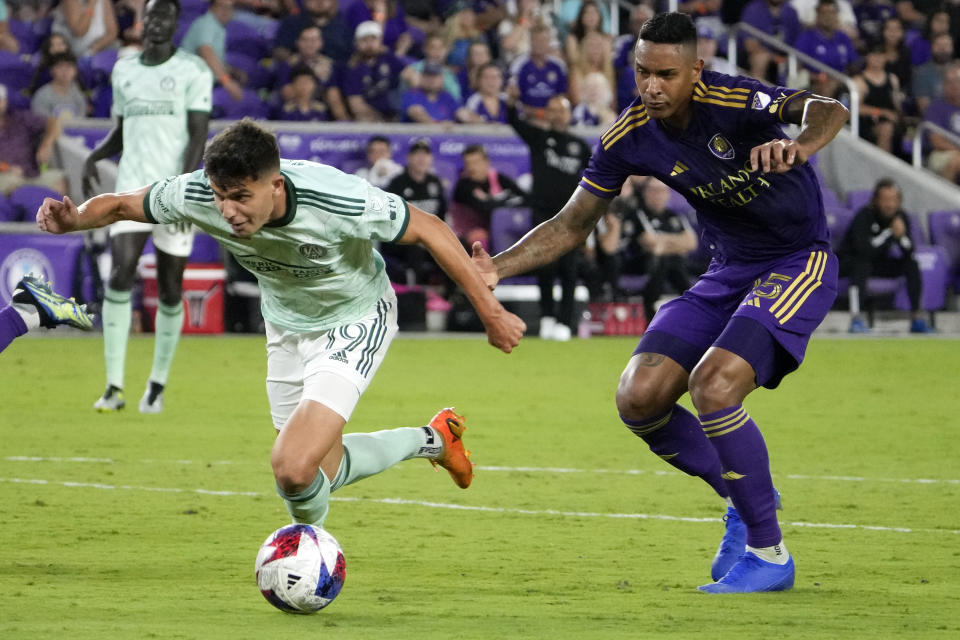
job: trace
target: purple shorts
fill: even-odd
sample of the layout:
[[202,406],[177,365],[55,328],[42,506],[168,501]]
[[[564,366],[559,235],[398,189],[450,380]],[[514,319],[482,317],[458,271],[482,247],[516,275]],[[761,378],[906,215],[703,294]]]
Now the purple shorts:
[[802,362],[810,336],[830,309],[837,295],[837,258],[829,248],[818,247],[764,263],[750,264],[711,264],[707,272],[680,297],[665,304],[659,309],[635,351],[657,353],[671,357],[690,373],[709,347],[717,346],[735,353],[750,363],[756,374],[757,385],[773,388]]

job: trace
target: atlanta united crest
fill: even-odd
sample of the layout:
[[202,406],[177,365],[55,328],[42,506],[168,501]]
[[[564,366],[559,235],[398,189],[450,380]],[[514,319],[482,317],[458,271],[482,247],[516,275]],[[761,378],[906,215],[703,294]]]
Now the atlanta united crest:
[[720,134],[715,134],[708,143],[708,147],[712,154],[721,159],[727,160],[735,158],[735,150],[728,140]]

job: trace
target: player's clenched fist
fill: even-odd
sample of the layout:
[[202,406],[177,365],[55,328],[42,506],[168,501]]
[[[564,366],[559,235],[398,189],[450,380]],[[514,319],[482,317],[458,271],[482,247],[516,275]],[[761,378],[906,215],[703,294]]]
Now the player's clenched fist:
[[500,307],[495,314],[482,318],[487,334],[489,343],[506,353],[510,353],[518,344],[526,330],[526,326],[522,319],[514,314]]
[[76,229],[79,213],[77,207],[67,195],[62,202],[51,198],[45,198],[37,212],[36,217],[37,224],[40,229],[49,233],[60,234]]
[[754,170],[758,169],[763,173],[783,173],[807,160],[807,155],[801,147],[795,140],[787,139],[775,139],[752,148],[750,155],[751,165]]

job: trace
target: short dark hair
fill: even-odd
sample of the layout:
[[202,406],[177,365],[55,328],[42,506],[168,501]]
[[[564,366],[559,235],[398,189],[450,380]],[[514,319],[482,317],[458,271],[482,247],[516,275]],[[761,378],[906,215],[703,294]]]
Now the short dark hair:
[[900,198],[902,199],[902,192],[897,182],[892,177],[881,177],[875,184],[871,200],[871,202],[875,202],[879,195],[880,191],[892,188],[896,190]]
[[656,15],[642,24],[638,39],[659,44],[675,44],[697,46],[697,32],[695,24],[689,15],[676,12],[664,12]]
[[367,140],[366,146],[367,150],[373,143],[383,143],[392,147],[390,139],[385,136],[381,135],[374,135]]
[[462,153],[462,158],[470,154],[477,153],[481,154],[484,158],[489,158],[486,148],[481,144],[474,143],[466,146]]
[[206,174],[213,183],[222,188],[234,187],[247,180],[258,180],[266,174],[279,170],[280,162],[280,153],[275,135],[248,117],[229,126],[214,137],[207,146],[203,158]]
[[60,63],[69,63],[77,67],[78,62],[76,56],[70,50],[51,55],[49,62],[50,69]]

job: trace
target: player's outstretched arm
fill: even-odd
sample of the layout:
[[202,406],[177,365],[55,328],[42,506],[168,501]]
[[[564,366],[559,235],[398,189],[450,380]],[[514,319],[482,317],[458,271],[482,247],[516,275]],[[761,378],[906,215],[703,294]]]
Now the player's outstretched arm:
[[488,283],[496,284],[496,280],[527,272],[551,262],[582,245],[599,220],[609,208],[609,201],[595,196],[582,188],[578,187],[563,208],[552,218],[542,223],[529,232],[514,245],[493,258],[494,274],[489,273],[488,257],[485,251],[474,248],[474,262],[480,272],[488,271],[483,276]]
[[790,101],[786,107],[784,119],[788,122],[802,126],[800,134],[793,140],[788,138],[772,140],[752,148],[750,157],[753,168],[766,172],[783,173],[798,165],[802,164],[834,138],[849,118],[849,112],[838,100],[815,95],[810,95],[800,100]]
[[517,346],[526,328],[525,324],[520,318],[506,310],[493,295],[481,276],[473,266],[458,239],[442,220],[409,204],[410,218],[405,234],[397,241],[404,244],[419,243],[427,249],[445,272],[464,290],[484,324],[490,344],[509,354]]
[[77,207],[67,195],[61,201],[46,197],[36,213],[37,226],[42,230],[54,234],[62,234],[72,231],[99,228],[120,220],[128,220],[140,222],[148,222],[143,207],[143,199],[151,187],[147,186],[136,190],[119,193],[102,194],[88,200]]

